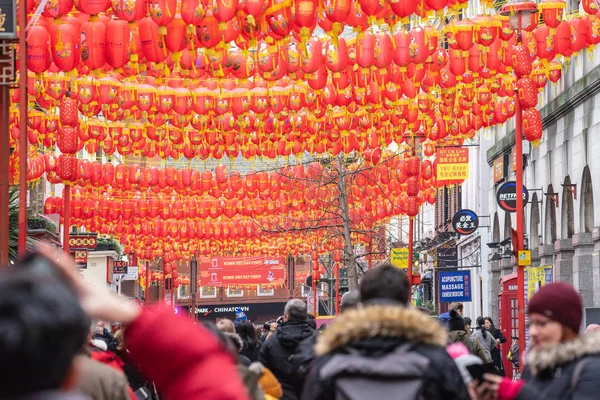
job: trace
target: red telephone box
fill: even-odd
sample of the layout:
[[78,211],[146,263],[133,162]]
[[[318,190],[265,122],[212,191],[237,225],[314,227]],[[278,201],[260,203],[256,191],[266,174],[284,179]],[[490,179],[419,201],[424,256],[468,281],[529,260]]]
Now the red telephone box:
[[511,378],[518,372],[506,357],[509,351],[512,341],[511,337],[518,337],[518,316],[519,314],[517,288],[517,274],[514,273],[500,277],[500,289],[498,297],[498,302],[499,328],[504,336],[508,340],[501,347],[502,361],[507,378]]

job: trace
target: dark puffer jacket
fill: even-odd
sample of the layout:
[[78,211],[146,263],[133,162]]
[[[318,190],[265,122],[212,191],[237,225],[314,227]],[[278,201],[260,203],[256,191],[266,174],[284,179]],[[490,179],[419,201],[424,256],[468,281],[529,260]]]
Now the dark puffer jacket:
[[[591,332],[579,336],[573,340],[548,349],[529,351],[526,356],[526,366],[522,378],[525,383],[517,395],[516,400],[562,399],[579,400],[600,399],[600,332]],[[574,386],[572,385],[576,367],[581,360],[585,360]]]
[[[317,334],[315,330],[305,321],[288,321],[279,326],[275,335],[271,337],[262,345],[259,360],[264,366],[271,370],[281,384],[284,394],[281,400],[297,400],[302,389],[303,383],[294,370],[294,366],[290,358],[292,356],[296,357],[302,355],[298,353],[312,352],[313,347]],[[302,354],[303,358],[311,358],[311,354]]]
[[[358,309],[350,310],[340,316],[318,339],[316,349],[317,357],[309,373],[302,396],[302,400],[336,400],[336,378],[324,378],[329,361],[340,355],[346,356],[347,365],[353,364],[351,371],[344,372],[358,378],[366,378],[375,371],[386,371],[384,376],[390,375],[386,365],[392,361],[390,357],[402,347],[408,345],[410,350],[429,361],[427,367],[419,376],[423,381],[421,399],[428,400],[469,400],[470,398],[458,368],[445,349],[448,340],[446,332],[436,323],[432,323],[431,318],[421,312],[397,305],[385,305],[375,304]],[[369,399],[385,399],[377,384],[370,383],[373,387],[369,392]]]

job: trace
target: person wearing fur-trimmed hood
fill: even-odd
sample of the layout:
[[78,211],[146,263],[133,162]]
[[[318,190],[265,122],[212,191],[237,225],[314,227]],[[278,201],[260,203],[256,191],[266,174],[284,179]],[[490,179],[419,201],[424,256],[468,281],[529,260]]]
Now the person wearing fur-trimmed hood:
[[383,264],[365,274],[360,290],[362,304],[357,308],[345,312],[318,338],[315,349],[318,356],[310,370],[302,396],[302,400],[367,399],[445,399],[466,400],[470,398],[460,372],[454,362],[445,349],[448,340],[446,331],[422,312],[407,307],[409,296],[408,280],[405,272],[388,264]]
[[493,398],[500,400],[543,400],[564,399],[578,400],[597,399],[600,395],[600,334],[596,332],[579,334],[582,320],[583,308],[581,297],[571,285],[563,282],[556,282],[544,286],[531,299],[528,307],[530,343],[525,358],[522,380],[513,382],[509,379],[487,374],[477,390],[481,399]]

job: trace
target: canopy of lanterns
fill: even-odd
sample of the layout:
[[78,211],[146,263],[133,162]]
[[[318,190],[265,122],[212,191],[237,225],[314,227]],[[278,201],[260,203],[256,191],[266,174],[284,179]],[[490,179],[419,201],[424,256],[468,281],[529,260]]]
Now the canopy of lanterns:
[[[543,1],[519,43],[507,17],[499,16],[491,0],[481,1],[481,13],[464,18],[474,8],[465,1],[451,0],[55,0],[28,0],[28,121],[19,121],[19,89],[14,89],[11,116],[13,147],[17,149],[21,123],[27,123],[29,145],[28,180],[45,176],[52,183],[72,184],[71,224],[116,237],[142,260],[162,257],[168,264],[195,254],[257,254],[308,253],[317,244],[327,251],[336,246],[323,240],[323,231],[341,224],[340,215],[322,215],[339,198],[337,179],[348,180],[350,219],[357,231],[365,231],[398,215],[415,216],[423,202],[434,203],[438,187],[461,182],[436,180],[435,156],[440,147],[460,146],[482,129],[503,123],[515,114],[515,90],[519,90],[526,139],[536,143],[542,136],[541,116],[536,109],[539,93],[549,81],[558,82],[565,59],[600,42],[600,21],[594,0],[583,0],[584,15],[567,16],[564,0]],[[288,159],[289,167],[246,174],[220,166],[213,171],[191,168],[190,161],[224,159]],[[306,156],[355,158],[343,176],[317,162],[299,163]],[[82,151],[119,157],[123,163],[89,161],[80,155]],[[64,214],[62,198],[49,197],[45,212]],[[12,177],[17,180],[18,150],[12,154]],[[369,241],[367,235],[355,233],[356,240]]]

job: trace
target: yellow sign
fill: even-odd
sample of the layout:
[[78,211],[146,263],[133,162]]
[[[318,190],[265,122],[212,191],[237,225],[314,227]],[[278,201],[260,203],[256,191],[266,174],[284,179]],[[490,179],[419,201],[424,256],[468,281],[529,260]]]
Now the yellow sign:
[[546,270],[553,267],[547,266],[541,266],[537,267],[529,267],[524,270],[527,275],[527,298],[530,299],[540,288],[546,284]]
[[396,267],[404,269],[408,269],[408,248],[392,248],[390,252],[390,263]]
[[468,178],[469,166],[468,164],[437,164],[437,180],[460,180]]
[[529,250],[519,250],[518,253],[518,266],[527,266],[531,265],[531,251]]
[[468,178],[469,172],[469,148],[443,148],[438,150],[437,161],[437,180],[463,180]]

